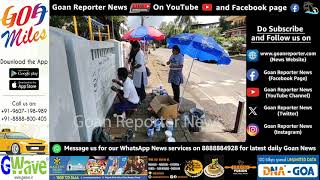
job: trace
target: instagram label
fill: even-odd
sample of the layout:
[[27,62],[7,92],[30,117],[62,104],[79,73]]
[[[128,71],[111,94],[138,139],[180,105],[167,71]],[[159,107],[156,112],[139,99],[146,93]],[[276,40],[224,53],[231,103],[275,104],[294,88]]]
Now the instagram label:
[[257,124],[252,123],[248,125],[247,128],[247,134],[250,136],[257,136],[255,135],[259,134],[259,128]]

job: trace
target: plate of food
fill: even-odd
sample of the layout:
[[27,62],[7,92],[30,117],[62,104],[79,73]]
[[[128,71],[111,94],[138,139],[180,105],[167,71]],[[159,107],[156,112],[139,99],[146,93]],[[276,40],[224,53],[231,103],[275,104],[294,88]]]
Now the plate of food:
[[224,173],[224,168],[218,163],[218,159],[212,159],[212,163],[206,166],[204,170],[205,175],[211,178],[217,178],[223,175]]

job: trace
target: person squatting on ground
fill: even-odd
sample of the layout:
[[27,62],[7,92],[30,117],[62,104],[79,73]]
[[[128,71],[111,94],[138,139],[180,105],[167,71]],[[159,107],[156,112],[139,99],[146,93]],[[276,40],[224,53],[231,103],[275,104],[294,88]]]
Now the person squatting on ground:
[[140,44],[138,41],[134,41],[133,43],[132,41],[132,50],[137,52],[135,56],[133,61],[134,63],[131,71],[133,71],[133,82],[137,91],[139,98],[140,96],[140,101],[143,101],[146,97],[145,87],[146,87],[148,82],[147,77],[147,73],[145,63],[144,54],[142,50],[140,48]]
[[183,77],[182,68],[183,70],[184,57],[180,52],[180,48],[176,45],[175,44],[172,48],[172,54],[170,57],[168,63],[167,61],[167,65],[169,65],[170,69],[169,73],[168,82],[171,83],[173,91],[174,96],[174,100],[179,103],[180,101],[180,84],[183,84]]
[[131,109],[135,109],[138,107],[139,99],[138,95],[134,86],[133,82],[128,76],[128,72],[126,68],[118,68],[118,72],[117,72],[119,80],[113,79],[112,82],[117,84],[122,87],[123,87],[123,90],[119,89],[115,86],[112,86],[111,89],[117,93],[117,96],[120,101],[119,103],[113,105],[116,112],[121,114],[122,113],[127,111]]

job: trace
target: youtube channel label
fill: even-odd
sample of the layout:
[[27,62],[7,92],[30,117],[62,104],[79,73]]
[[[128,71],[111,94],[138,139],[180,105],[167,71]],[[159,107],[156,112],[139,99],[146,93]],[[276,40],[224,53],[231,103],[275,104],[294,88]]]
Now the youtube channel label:
[[249,87],[251,88],[247,88],[247,96],[250,97],[259,97],[260,93],[260,89],[259,88],[255,88]]
[[204,3],[203,5],[202,3],[202,11],[212,11],[213,7],[212,4],[208,3]]

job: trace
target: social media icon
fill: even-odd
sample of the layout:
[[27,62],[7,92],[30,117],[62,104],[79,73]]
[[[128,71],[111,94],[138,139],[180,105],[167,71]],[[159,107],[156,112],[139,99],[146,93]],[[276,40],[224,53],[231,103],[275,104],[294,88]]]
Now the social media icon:
[[309,2],[304,2],[303,8],[306,14],[308,14],[317,15],[319,12],[318,8],[313,6],[313,3],[308,1]]
[[247,134],[250,136],[254,136],[258,135],[260,130],[259,131],[259,126],[258,125],[254,123],[250,123],[247,127]]
[[248,62],[257,62],[259,59],[259,51],[256,49],[252,49],[254,50],[247,50],[246,58]]
[[260,94],[260,89],[259,88],[251,87],[249,88],[247,88],[247,97],[258,97]]
[[293,3],[290,7],[291,12],[296,13],[300,10],[298,9],[300,9],[298,4]]
[[58,144],[54,144],[52,148],[52,151],[57,154],[61,152],[62,149],[60,145]]
[[202,11],[212,11],[212,4],[209,4],[205,3],[207,4],[202,4]]
[[250,81],[256,81],[258,79],[259,75],[258,71],[255,69],[249,69],[247,72],[247,79]]
[[252,105],[248,107],[250,111],[249,114],[249,116],[257,116],[258,115],[257,110],[258,107],[253,105]]

